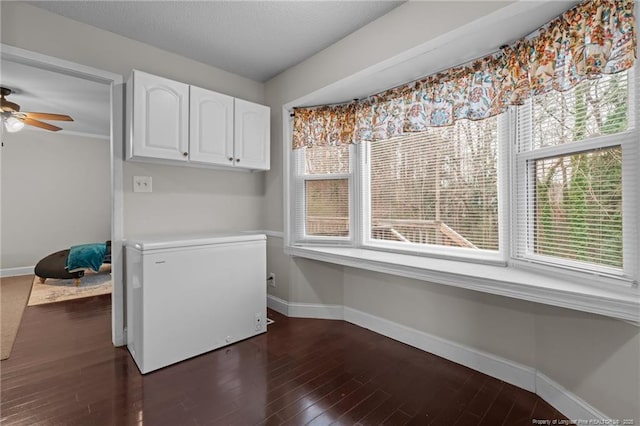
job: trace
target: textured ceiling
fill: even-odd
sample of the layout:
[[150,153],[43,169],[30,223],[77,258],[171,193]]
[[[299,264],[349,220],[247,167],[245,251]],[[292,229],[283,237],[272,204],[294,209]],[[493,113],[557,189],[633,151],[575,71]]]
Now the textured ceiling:
[[29,1],[30,4],[87,24],[149,44],[257,81],[264,82],[290,67],[297,64],[400,5],[404,1]]

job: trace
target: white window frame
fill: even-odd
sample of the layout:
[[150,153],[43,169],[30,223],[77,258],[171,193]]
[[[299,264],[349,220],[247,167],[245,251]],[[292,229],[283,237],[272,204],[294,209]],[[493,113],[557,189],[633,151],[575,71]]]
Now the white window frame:
[[[292,196],[295,201],[292,211],[293,215],[292,227],[293,243],[297,244],[322,245],[353,246],[356,240],[354,233],[355,228],[354,219],[356,209],[354,207],[355,181],[354,176],[355,164],[355,150],[354,145],[349,145],[349,173],[317,174],[306,174],[305,169],[304,150],[291,150],[291,164],[294,181],[292,187]],[[308,181],[319,180],[347,180],[349,193],[348,201],[349,237],[308,235],[306,232],[306,219],[305,212],[306,200],[305,183]]]
[[[640,88],[636,63],[635,69],[627,70],[628,76],[629,105],[627,112],[628,130],[619,133],[589,138],[585,140],[521,152],[517,152],[518,138],[531,138],[532,134],[530,129],[521,129],[514,133],[511,153],[512,159],[512,201],[511,210],[513,214],[511,234],[513,249],[511,255],[513,265],[535,264],[550,271],[554,270],[588,278],[592,276],[600,277],[610,283],[626,286],[633,285],[638,278],[638,241],[635,237],[638,232],[636,216],[638,204],[638,185],[633,180],[633,170],[640,167],[639,147],[640,135],[636,106],[639,98]],[[622,151],[623,247],[623,268],[621,269],[563,258],[537,254],[533,252],[533,238],[532,234],[535,224],[535,215],[533,208],[535,193],[535,160],[571,155],[614,147],[621,147]],[[531,114],[532,103],[530,99],[526,104],[517,108],[514,114],[514,127],[520,123],[529,123],[533,125],[532,121],[517,118]],[[526,200],[518,201],[523,193],[529,194]],[[518,247],[524,243],[526,247]]]
[[361,178],[360,202],[363,207],[357,214],[360,226],[362,248],[438,258],[499,265],[507,265],[509,250],[508,209],[510,197],[509,188],[509,143],[512,125],[507,112],[498,116],[497,143],[497,150],[498,158],[497,162],[498,226],[498,250],[490,250],[440,246],[432,244],[418,244],[371,239],[370,170],[370,165],[369,161],[371,144],[375,142],[361,144],[358,154],[358,168]]

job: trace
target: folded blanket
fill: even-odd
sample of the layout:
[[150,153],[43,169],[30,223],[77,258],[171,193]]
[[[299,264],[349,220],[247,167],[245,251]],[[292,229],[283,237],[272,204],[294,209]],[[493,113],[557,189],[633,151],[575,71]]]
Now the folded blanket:
[[98,272],[104,260],[107,249],[106,243],[96,243],[92,244],[87,244],[72,246],[70,249],[66,264],[66,268],[70,273],[85,269],[90,269],[96,272]]

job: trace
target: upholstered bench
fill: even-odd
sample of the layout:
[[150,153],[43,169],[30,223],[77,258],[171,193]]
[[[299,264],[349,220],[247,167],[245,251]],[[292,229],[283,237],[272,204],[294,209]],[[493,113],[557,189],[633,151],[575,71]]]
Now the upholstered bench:
[[[34,273],[39,279],[40,283],[45,283],[47,278],[58,279],[74,279],[76,287],[80,284],[80,280],[84,275],[84,269],[70,271],[66,270],[68,257],[69,257],[70,249],[66,249],[50,254],[38,262],[35,267]],[[111,263],[111,242],[107,240],[106,247],[106,253],[103,262],[106,263]]]
[[80,278],[84,276],[84,270],[80,270],[75,272],[68,272],[66,268],[66,263],[70,250],[66,249],[51,254],[39,261],[35,267],[35,275],[39,277],[40,283],[45,283],[47,278],[58,279],[75,279],[75,285],[78,286],[80,282]]

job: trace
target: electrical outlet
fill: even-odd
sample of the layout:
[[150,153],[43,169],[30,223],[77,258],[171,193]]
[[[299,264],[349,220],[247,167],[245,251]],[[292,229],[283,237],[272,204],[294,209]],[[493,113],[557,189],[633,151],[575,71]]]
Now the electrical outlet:
[[275,273],[269,273],[267,280],[268,286],[274,288],[276,287],[275,278]]
[[148,176],[133,176],[133,192],[152,192],[152,177]]

